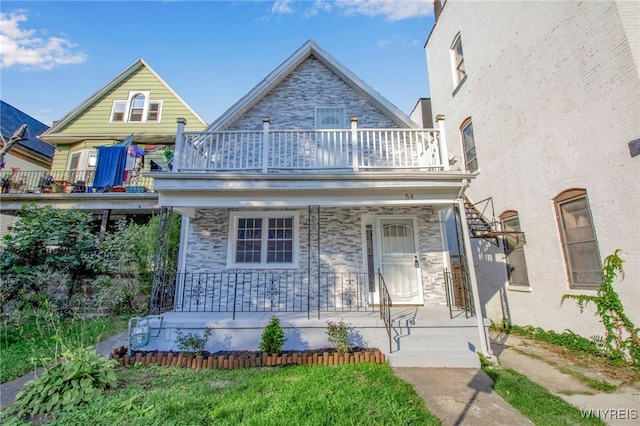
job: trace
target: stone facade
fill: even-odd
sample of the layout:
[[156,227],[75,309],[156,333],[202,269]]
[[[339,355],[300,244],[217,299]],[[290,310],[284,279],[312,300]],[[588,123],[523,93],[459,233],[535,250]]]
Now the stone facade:
[[358,116],[358,126],[362,128],[393,128],[398,127],[327,68],[317,59],[310,57],[296,68],[288,77],[261,100],[238,121],[227,130],[262,130],[262,117],[270,117],[272,129],[303,130],[315,129],[315,108],[325,108],[342,107],[345,111],[345,126],[349,127],[349,116]]
[[[441,227],[436,215],[431,215],[429,210],[422,207],[410,206],[406,207],[334,208],[320,208],[320,240],[319,245],[321,272],[344,273],[363,273],[367,271],[364,259],[364,251],[363,220],[379,215],[392,216],[416,217],[419,253],[425,304],[433,306],[446,304],[444,284],[443,259],[443,246]],[[229,231],[229,223],[232,209],[198,209],[189,227],[186,261],[183,271],[192,274],[210,274],[228,271],[227,262]],[[298,213],[299,221],[297,250],[299,254],[298,268],[287,272],[303,280],[307,279],[308,247],[312,246],[311,263],[313,278],[317,270],[317,216],[314,212],[310,218],[308,209],[284,209],[275,211],[294,211]],[[295,282],[297,298],[306,298],[306,285]],[[196,283],[187,284],[185,297],[192,297]],[[271,271],[243,269],[243,272],[269,273]],[[261,287],[260,295],[264,299],[268,287]],[[209,278],[223,281],[229,277]],[[308,238],[311,219],[311,240]],[[294,293],[292,281],[289,291]],[[359,286],[365,285],[365,281],[360,280]],[[192,306],[188,309],[198,310]],[[205,297],[220,297],[210,295]]]

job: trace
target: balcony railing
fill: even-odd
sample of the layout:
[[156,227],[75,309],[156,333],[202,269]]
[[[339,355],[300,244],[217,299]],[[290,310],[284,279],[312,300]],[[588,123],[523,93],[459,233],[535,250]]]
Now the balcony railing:
[[18,194],[33,193],[82,193],[105,192],[126,192],[130,193],[143,192],[153,192],[153,178],[142,176],[131,176],[123,177],[122,185],[97,188],[93,187],[93,182],[95,170],[64,170],[42,171],[24,171],[15,169],[1,173],[2,193],[14,193]]
[[376,283],[380,286],[384,286],[381,274],[355,273],[341,273],[323,272],[318,275],[305,272],[283,271],[253,272],[238,271],[234,272],[202,273],[179,273],[171,287],[175,286],[174,310],[180,312],[224,312],[233,313],[234,319],[236,312],[330,312],[377,311],[373,303],[372,292]]
[[446,144],[439,129],[369,129],[357,128],[357,122],[353,120],[351,129],[321,130],[271,130],[268,121],[264,122],[263,131],[183,132],[183,125],[179,124],[176,140],[176,153],[172,171],[181,172],[248,171],[267,173],[273,172],[338,170],[351,171],[378,171],[413,170],[440,171],[449,169]]

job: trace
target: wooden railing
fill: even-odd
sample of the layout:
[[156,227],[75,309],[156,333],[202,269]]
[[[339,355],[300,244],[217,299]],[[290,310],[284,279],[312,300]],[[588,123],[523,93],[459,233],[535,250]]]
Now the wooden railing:
[[315,130],[272,130],[266,122],[262,131],[183,132],[179,126],[176,141],[176,147],[173,172],[251,171],[264,173],[284,171],[320,171],[325,170],[364,171],[421,170],[432,171],[449,170],[446,144],[439,130],[431,129],[368,129],[358,128],[353,125],[351,129]]

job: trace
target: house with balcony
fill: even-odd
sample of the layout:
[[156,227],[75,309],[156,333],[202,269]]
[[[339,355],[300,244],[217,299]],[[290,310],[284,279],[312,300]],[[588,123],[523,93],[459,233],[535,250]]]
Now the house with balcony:
[[175,124],[178,117],[187,119],[191,130],[203,130],[206,123],[143,59],[139,59],[45,131],[39,135],[39,143],[55,147],[52,163],[46,168],[21,166],[19,187],[2,195],[2,212],[16,212],[23,204],[32,203],[60,208],[74,208],[94,213],[105,225],[123,218],[145,221],[158,209],[158,195],[154,189],[153,179],[144,176],[145,171],[170,169],[175,137]]
[[[343,320],[352,326],[352,344],[377,347],[387,353],[392,364],[410,366],[478,366],[478,352],[490,355],[483,318],[479,313],[473,268],[463,288],[453,287],[440,214],[453,208],[461,212],[463,195],[474,174],[450,168],[446,137],[441,129],[423,129],[314,42],[309,40],[204,130],[190,131],[185,127],[189,120],[178,119],[173,169],[150,173],[161,205],[183,216],[178,269],[155,282],[151,304],[152,312],[163,316],[162,328],[145,349],[176,349],[174,341],[176,329],[198,331],[209,325],[215,332],[206,350],[257,350],[261,332],[272,315],[279,316],[287,337],[284,349],[312,349],[326,346],[326,322]],[[461,226],[459,236],[462,245],[469,245],[468,229]]]
[[[6,194],[20,192],[27,179],[28,171],[46,172],[50,170],[54,154],[55,147],[39,139],[38,136],[48,129],[47,125],[4,101],[0,101],[0,125],[3,142],[2,146],[3,154],[0,160],[0,175],[1,189],[3,200]],[[10,215],[0,214],[0,244],[5,234],[11,231],[17,218]],[[22,125],[27,125],[27,130],[20,140],[12,144],[11,139],[18,132]]]

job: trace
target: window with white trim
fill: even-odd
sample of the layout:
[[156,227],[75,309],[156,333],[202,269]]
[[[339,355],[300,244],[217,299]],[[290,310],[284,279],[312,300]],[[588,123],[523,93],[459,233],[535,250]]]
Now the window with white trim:
[[340,129],[347,128],[346,124],[346,120],[345,109],[341,107],[334,107],[332,108],[316,108],[315,113],[315,125],[316,129]]
[[110,117],[110,122],[161,122],[162,100],[150,100],[150,91],[130,91],[127,100],[114,100]]
[[594,227],[586,192],[584,189],[572,189],[563,192],[554,199],[555,203],[559,227],[560,227],[564,256],[568,274],[570,288],[588,288],[597,289],[602,283],[602,266]]
[[466,167],[470,172],[474,172],[478,169],[478,165],[472,121],[470,117],[464,121],[460,129]]
[[229,247],[227,267],[254,268],[296,268],[298,261],[298,214],[294,212],[232,212],[230,216]]
[[461,39],[459,32],[454,39],[450,48],[453,76],[453,82],[454,88],[458,86],[463,81],[466,76],[464,61],[464,57]]
[[504,241],[504,246],[506,258],[506,262],[509,284],[511,286],[529,287],[529,282],[524,250],[525,240],[521,228],[517,211],[507,211],[500,216],[500,220],[503,232],[505,230]]

